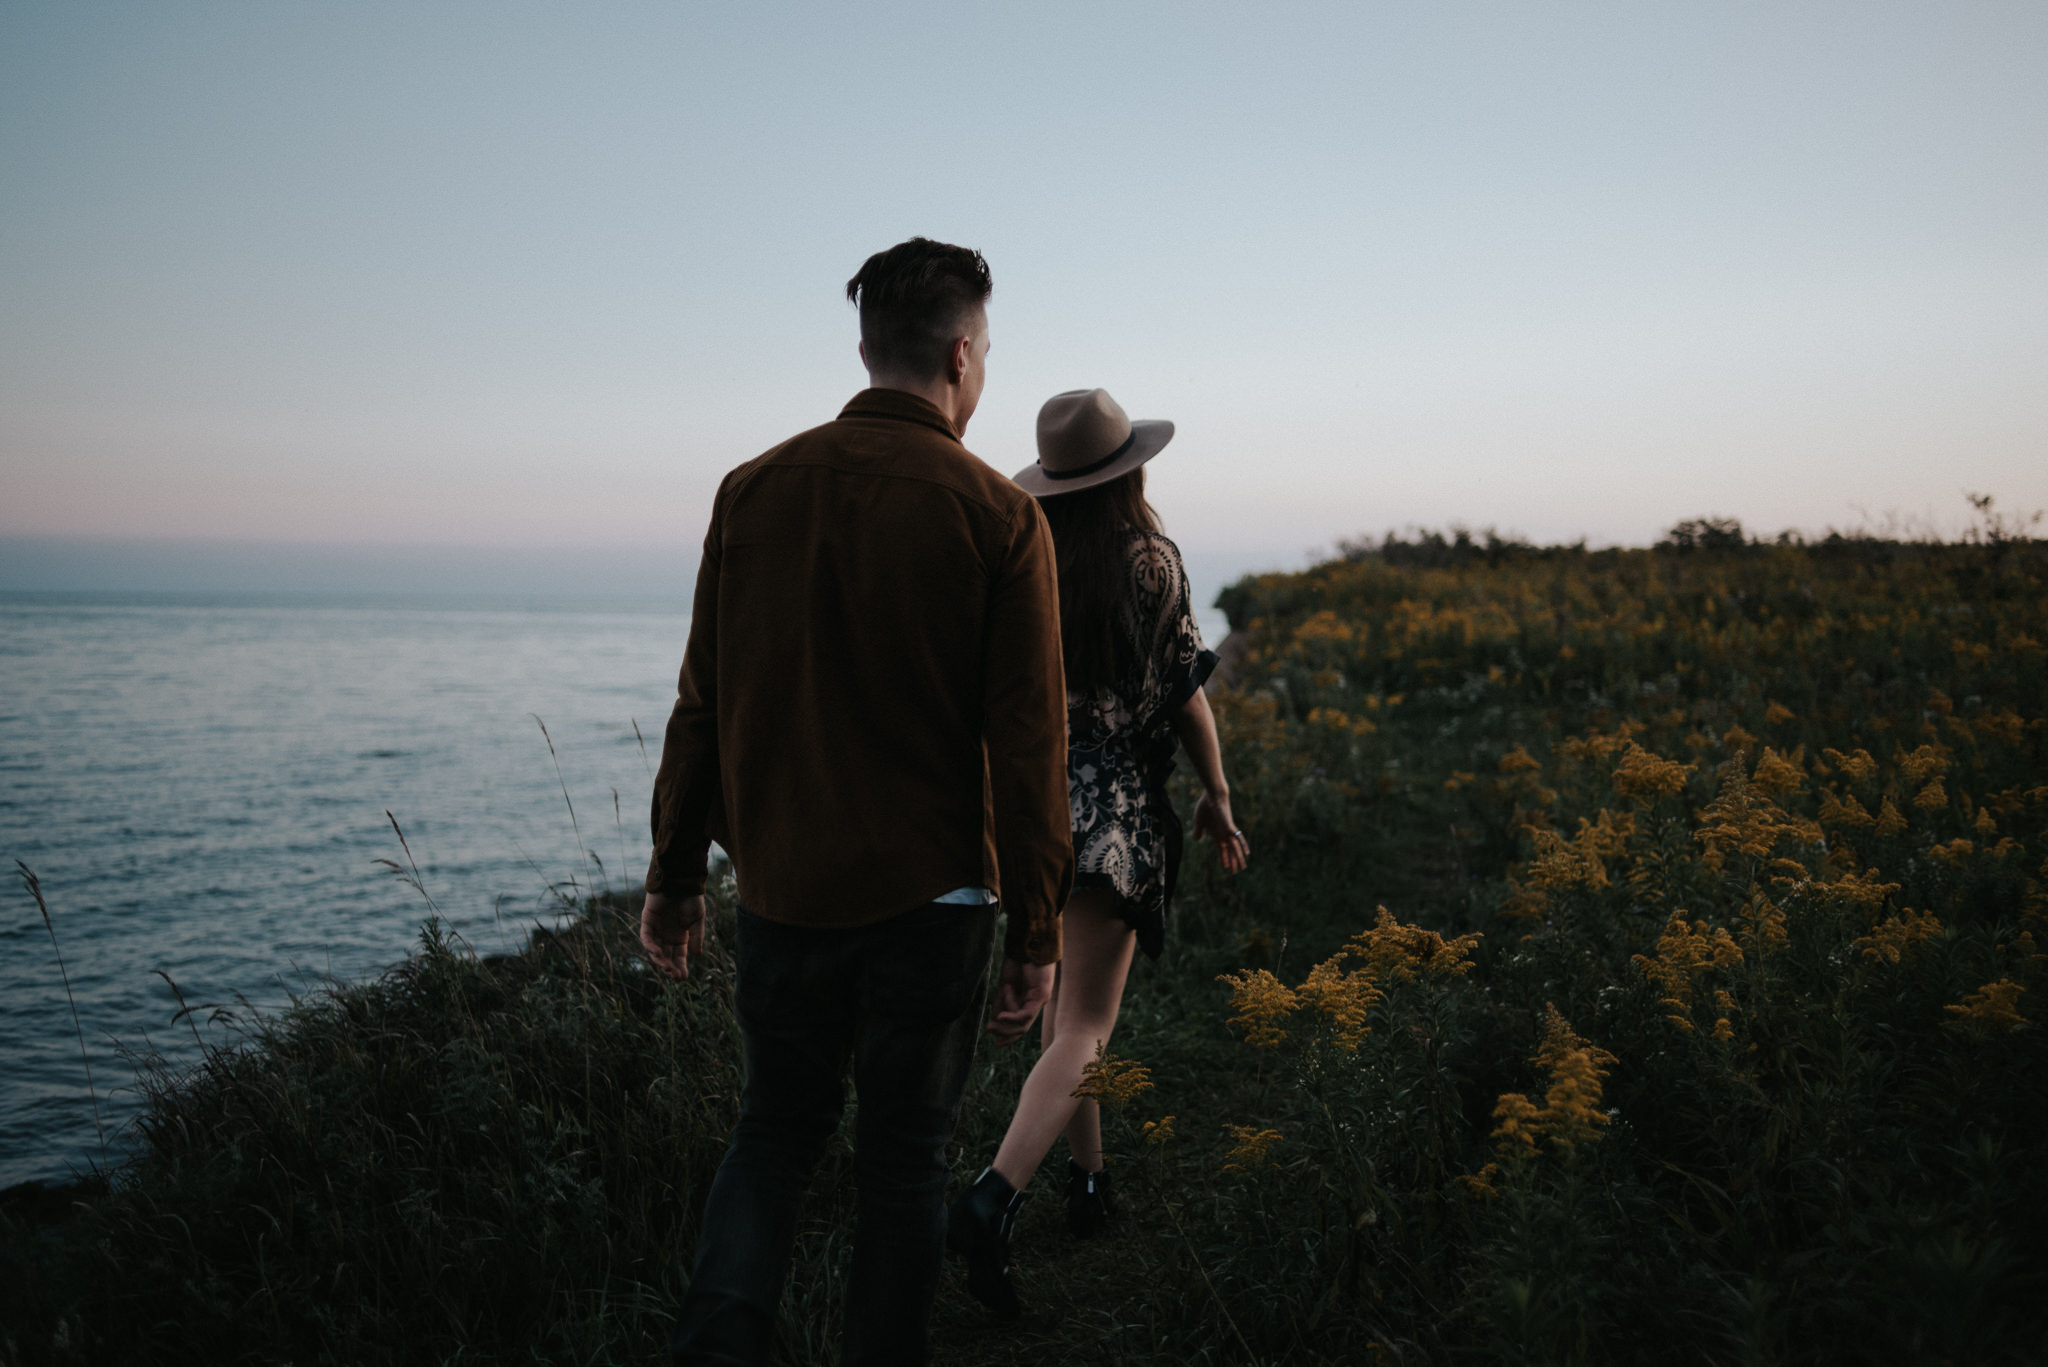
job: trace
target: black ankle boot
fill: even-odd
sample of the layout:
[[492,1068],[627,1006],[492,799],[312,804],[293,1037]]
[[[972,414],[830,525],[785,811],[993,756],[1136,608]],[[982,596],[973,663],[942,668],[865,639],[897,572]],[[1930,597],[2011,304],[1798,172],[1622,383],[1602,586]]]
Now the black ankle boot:
[[966,1258],[969,1290],[977,1299],[1000,1318],[1013,1319],[1021,1315],[1021,1305],[1009,1280],[1009,1243],[1017,1213],[1025,1198],[991,1167],[949,1206],[946,1246]]
[[1069,1229],[1076,1237],[1090,1238],[1117,1213],[1106,1170],[1089,1173],[1070,1159],[1067,1166],[1066,1212]]

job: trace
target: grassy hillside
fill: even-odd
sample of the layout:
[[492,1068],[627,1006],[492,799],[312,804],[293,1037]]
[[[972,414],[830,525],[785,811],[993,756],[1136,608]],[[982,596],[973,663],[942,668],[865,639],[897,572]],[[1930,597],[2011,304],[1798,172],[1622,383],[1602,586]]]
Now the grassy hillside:
[[[1051,1163],[1019,1230],[1023,1325],[992,1325],[950,1280],[936,1322],[939,1362],[2028,1362],[2048,1333],[2048,1048],[2048,545],[1996,535],[1949,547],[1866,541],[1761,546],[1697,525],[1656,551],[1587,552],[1435,538],[1370,547],[1302,574],[1245,580],[1223,599],[1239,638],[1218,714],[1254,869],[1225,880],[1204,850],[1191,859],[1166,957],[1135,972],[1115,1053],[1150,1070],[1104,1077],[1126,1217],[1107,1239],[1079,1245],[1064,1235]],[[633,958],[627,908],[604,906],[514,958],[481,963],[430,927],[416,956],[382,980],[311,1002],[157,1092],[140,1160],[66,1222],[2,1215],[4,1361],[621,1362],[655,1358],[734,1103],[736,1051],[722,948],[701,980],[669,986]],[[819,1174],[786,1308],[786,1361],[826,1362],[852,1198],[843,1143]],[[984,1050],[959,1138],[963,1182],[991,1155],[1030,1055]]]

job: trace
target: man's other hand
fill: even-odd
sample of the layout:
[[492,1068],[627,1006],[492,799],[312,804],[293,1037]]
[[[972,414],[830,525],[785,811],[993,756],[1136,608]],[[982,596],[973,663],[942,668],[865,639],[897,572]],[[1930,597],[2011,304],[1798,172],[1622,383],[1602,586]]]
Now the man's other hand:
[[998,1045],[1009,1045],[1026,1032],[1050,998],[1055,980],[1056,965],[1030,963],[1006,957],[1002,964],[995,1004],[987,1029]]
[[672,978],[685,979],[689,976],[689,960],[703,951],[705,902],[703,896],[672,897],[649,893],[643,905],[640,934],[641,944],[658,971]]

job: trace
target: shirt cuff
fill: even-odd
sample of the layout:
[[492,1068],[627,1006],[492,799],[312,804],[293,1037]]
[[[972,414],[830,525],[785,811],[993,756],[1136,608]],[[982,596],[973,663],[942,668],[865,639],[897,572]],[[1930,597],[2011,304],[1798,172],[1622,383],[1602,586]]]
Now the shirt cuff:
[[1033,924],[1020,917],[1012,916],[1007,920],[1004,952],[1006,958],[1039,965],[1059,963],[1062,953],[1060,918],[1055,914],[1040,924]]
[[701,865],[693,875],[686,866],[682,868],[665,867],[658,862],[650,865],[643,888],[647,894],[668,897],[686,897],[703,895],[707,882],[707,870]]

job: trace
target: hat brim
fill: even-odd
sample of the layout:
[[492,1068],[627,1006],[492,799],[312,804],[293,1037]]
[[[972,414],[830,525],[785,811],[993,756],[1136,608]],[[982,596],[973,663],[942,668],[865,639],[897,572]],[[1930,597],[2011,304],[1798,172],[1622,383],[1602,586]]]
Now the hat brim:
[[1175,425],[1169,420],[1138,420],[1132,422],[1132,437],[1129,449],[1108,465],[1083,475],[1065,478],[1051,476],[1037,462],[1012,476],[1013,482],[1035,497],[1043,498],[1076,492],[1115,480],[1136,469],[1161,451],[1174,436]]

